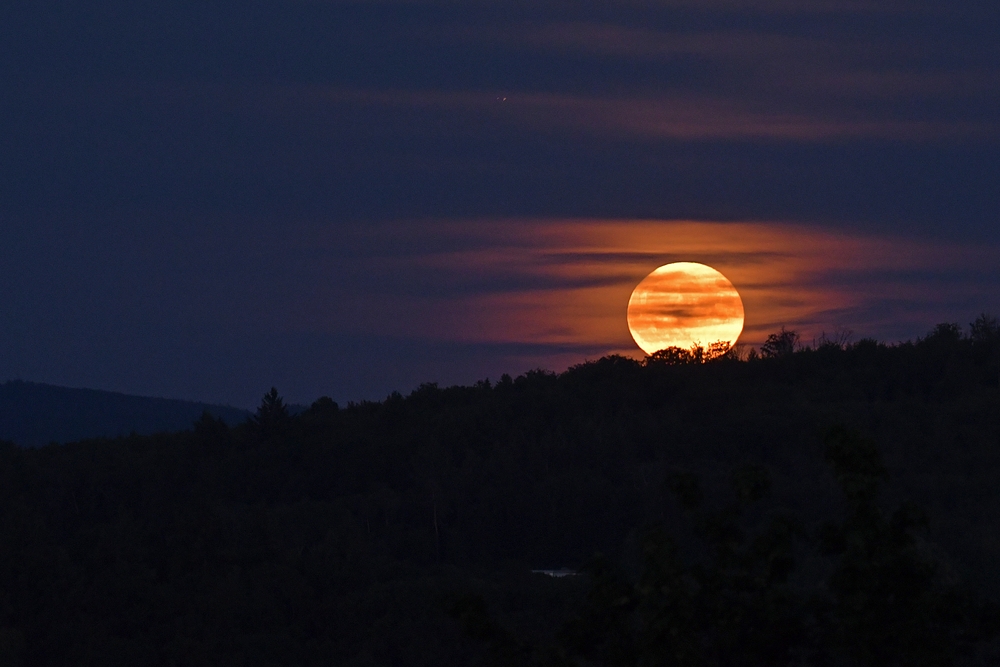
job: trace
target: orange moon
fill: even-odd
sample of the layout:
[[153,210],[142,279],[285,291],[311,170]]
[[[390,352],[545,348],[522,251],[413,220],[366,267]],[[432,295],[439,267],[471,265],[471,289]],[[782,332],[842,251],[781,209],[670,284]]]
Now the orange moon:
[[690,349],[695,345],[706,347],[716,342],[736,343],[744,324],[744,307],[739,294],[733,285],[722,273],[704,264],[688,262],[676,262],[659,267],[643,279],[634,289],[629,300],[627,315],[628,326],[637,345],[648,354],[670,347]]

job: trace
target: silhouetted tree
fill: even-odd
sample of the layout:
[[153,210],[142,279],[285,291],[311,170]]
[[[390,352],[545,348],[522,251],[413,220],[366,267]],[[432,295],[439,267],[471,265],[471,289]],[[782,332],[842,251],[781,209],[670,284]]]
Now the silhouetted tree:
[[695,346],[690,350],[674,346],[672,346],[654,352],[646,358],[646,363],[654,365],[685,365],[701,363],[703,350],[700,346]]
[[252,419],[262,435],[269,438],[279,433],[286,427],[290,420],[288,409],[276,388],[272,387],[270,391],[263,396],[261,403]]
[[659,350],[650,355],[646,359],[646,364],[681,365],[700,364],[719,359],[725,358],[731,351],[733,347],[726,341],[716,341],[705,348],[698,344],[694,345],[689,349],[673,346]]
[[704,359],[706,362],[725,358],[733,353],[734,350],[732,345],[726,341],[717,341],[710,344],[704,351]]
[[983,313],[970,324],[970,338],[978,361],[986,366],[990,374],[995,377],[1000,386],[1000,322],[996,317]]
[[981,607],[969,596],[943,578],[940,565],[915,539],[914,531],[926,527],[927,518],[917,506],[905,503],[887,517],[877,502],[880,484],[889,476],[874,443],[838,427],[827,436],[826,456],[843,490],[847,515],[842,523],[825,525],[820,540],[828,553],[840,556],[827,585],[832,593],[835,623],[829,636],[834,646],[840,646],[861,665],[884,666],[925,666],[949,665],[973,644],[994,634]]
[[816,349],[827,348],[845,349],[849,346],[854,334],[850,329],[836,329],[833,333],[829,334],[822,332],[819,338],[815,343]]
[[981,313],[970,325],[970,338],[974,343],[991,344],[1000,343],[1000,321],[995,317],[985,313]]
[[760,353],[762,357],[769,358],[774,358],[787,356],[792,354],[795,350],[799,340],[799,334],[792,330],[786,330],[783,326],[780,331],[769,335],[764,343],[761,347]]
[[327,396],[323,396],[318,399],[310,406],[310,410],[320,414],[335,414],[339,409],[338,403]]
[[927,336],[917,341],[916,345],[918,349],[924,350],[932,355],[933,363],[938,364],[942,363],[945,359],[952,358],[960,352],[960,345],[963,339],[961,326],[956,323],[938,323]]
[[197,439],[202,443],[209,446],[216,447],[228,444],[231,440],[231,431],[222,418],[216,418],[206,410],[202,414],[201,418],[194,423],[193,430]]

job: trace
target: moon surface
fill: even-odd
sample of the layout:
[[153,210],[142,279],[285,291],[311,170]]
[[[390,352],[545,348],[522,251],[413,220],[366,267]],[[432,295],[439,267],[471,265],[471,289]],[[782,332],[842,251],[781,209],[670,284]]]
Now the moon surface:
[[648,355],[671,346],[687,350],[696,345],[707,347],[713,343],[724,342],[734,346],[744,327],[744,307],[738,291],[722,273],[704,264],[689,262],[678,262],[662,266],[654,270],[635,287],[629,300],[627,315],[628,326],[637,345]]

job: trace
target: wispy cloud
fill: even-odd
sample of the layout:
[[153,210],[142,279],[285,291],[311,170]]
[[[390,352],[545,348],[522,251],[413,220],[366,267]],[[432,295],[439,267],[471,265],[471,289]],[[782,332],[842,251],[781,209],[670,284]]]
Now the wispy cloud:
[[[625,312],[631,290],[655,267],[678,260],[705,263],[722,272],[740,291],[747,317],[742,341],[757,345],[782,325],[798,330],[806,340],[843,329],[888,340],[921,335],[939,320],[967,318],[1000,305],[996,296],[1000,281],[1000,254],[996,248],[817,230],[809,227],[774,223],[631,220],[483,220],[414,225],[399,223],[377,233],[391,236],[408,252],[392,252],[375,270],[370,256],[351,270],[349,260],[340,270],[363,272],[379,270],[378,286],[363,279],[355,281],[348,298],[355,328],[381,330],[385,327],[430,339],[464,342],[578,346],[610,352],[637,353],[626,326]],[[418,296],[405,287],[415,281],[420,287]]]
[[[728,94],[675,91],[661,94],[623,94],[611,97],[510,91],[498,89],[469,91],[354,89],[314,85],[278,85],[245,87],[215,84],[158,84],[129,86],[104,86],[100,96],[88,96],[87,104],[99,104],[105,111],[122,104],[141,104],[183,108],[189,113],[203,106],[215,110],[222,106],[231,113],[293,126],[297,122],[307,121],[316,133],[322,130],[315,124],[325,116],[333,124],[343,110],[373,108],[400,114],[399,124],[413,111],[438,113],[438,123],[425,129],[419,120],[411,129],[415,133],[436,128],[447,119],[482,129],[494,126],[559,134],[583,133],[598,137],[686,140],[773,140],[811,142],[845,139],[885,139],[903,141],[928,142],[997,138],[997,123],[979,114],[943,118],[923,117],[862,108],[785,104]],[[877,88],[880,80],[877,76],[858,77],[859,85]],[[850,84],[848,74],[837,80],[842,87]],[[338,131],[336,125],[329,126],[328,133]]]
[[[709,10],[719,10],[765,12],[788,14],[821,13],[858,13],[869,14],[931,12],[938,8],[937,3],[917,2],[910,0],[885,0],[881,3],[868,0],[620,0],[617,4],[622,7],[656,10],[684,8],[695,8]],[[499,6],[510,10],[545,7],[550,4],[536,0],[298,0],[301,4],[351,5],[364,4],[390,6],[473,6],[480,7]]]
[[[718,2],[720,14],[710,19],[683,21],[536,21],[523,23],[475,25],[440,33],[439,40],[491,46],[500,51],[535,54],[541,61],[563,58],[577,59],[582,78],[589,78],[606,93],[599,96],[559,94],[559,85],[549,86],[546,103],[561,107],[570,124],[613,132],[622,130],[678,138],[721,137],[780,138],[809,141],[841,137],[879,137],[914,140],[936,135],[942,139],[996,132],[993,110],[1000,96],[999,49],[980,39],[970,49],[967,32],[971,19],[955,22],[957,14],[932,15],[942,9],[913,3],[757,3],[763,8],[807,14],[821,8],[844,13],[852,18],[762,22],[733,19],[741,11],[754,11],[750,4]],[[508,99],[531,103],[533,89],[512,87]],[[872,12],[892,15],[874,27],[865,16]],[[595,62],[618,63],[617,67],[590,66]],[[915,40],[914,25],[921,25],[920,40]]]

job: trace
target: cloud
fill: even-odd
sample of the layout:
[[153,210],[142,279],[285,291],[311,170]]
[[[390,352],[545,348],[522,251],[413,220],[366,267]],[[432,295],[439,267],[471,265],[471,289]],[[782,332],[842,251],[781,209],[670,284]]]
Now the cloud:
[[[691,141],[718,140],[767,140],[822,142],[845,139],[886,139],[911,142],[935,142],[976,139],[996,139],[997,127],[993,120],[972,115],[968,117],[922,118],[871,109],[859,111],[834,107],[823,109],[770,102],[764,103],[734,95],[689,92],[603,97],[547,93],[527,93],[499,90],[456,91],[347,89],[317,85],[287,85],[247,86],[211,84],[104,85],[99,95],[91,90],[82,105],[98,104],[105,114],[115,105],[144,104],[159,109],[173,107],[185,113],[203,113],[200,107],[217,113],[220,106],[239,116],[291,126],[300,122],[325,141],[339,129],[322,123],[335,123],[345,114],[373,108],[394,114],[384,132],[410,121],[412,132],[420,133],[447,121],[481,132],[500,125],[514,130],[626,139],[646,138]],[[413,117],[413,112],[434,112],[437,118]]]
[[[807,226],[772,223],[635,220],[508,220],[422,222],[418,239],[405,221],[380,230],[377,235],[413,240],[407,255],[392,254],[390,278],[373,292],[358,283],[357,302],[358,325],[375,331],[389,325],[429,339],[464,342],[580,346],[612,352],[635,351],[624,318],[632,288],[657,266],[677,261],[703,262],[721,271],[740,291],[747,318],[742,341],[757,345],[782,325],[798,330],[806,341],[842,329],[891,341],[922,334],[938,321],[974,317],[979,311],[999,308],[1000,266],[998,248],[815,229]],[[732,313],[683,307],[675,311],[663,305],[675,317],[723,317]],[[422,281],[423,297],[415,298],[404,286],[411,280]],[[442,286],[437,298],[427,276]],[[465,284],[470,289],[452,290],[449,286]]]
[[[873,2],[869,0],[620,0],[617,4],[621,8],[656,10],[691,8],[713,11],[724,10],[744,12],[772,12],[786,14],[827,13],[854,13],[869,14],[892,13],[928,13],[939,9],[939,4],[909,0],[885,0],[881,2]],[[446,7],[453,6],[502,7],[510,11],[545,8],[565,9],[565,5],[537,0],[297,0],[302,4],[333,5],[426,6]],[[598,3],[579,3],[580,7],[587,8]]]

